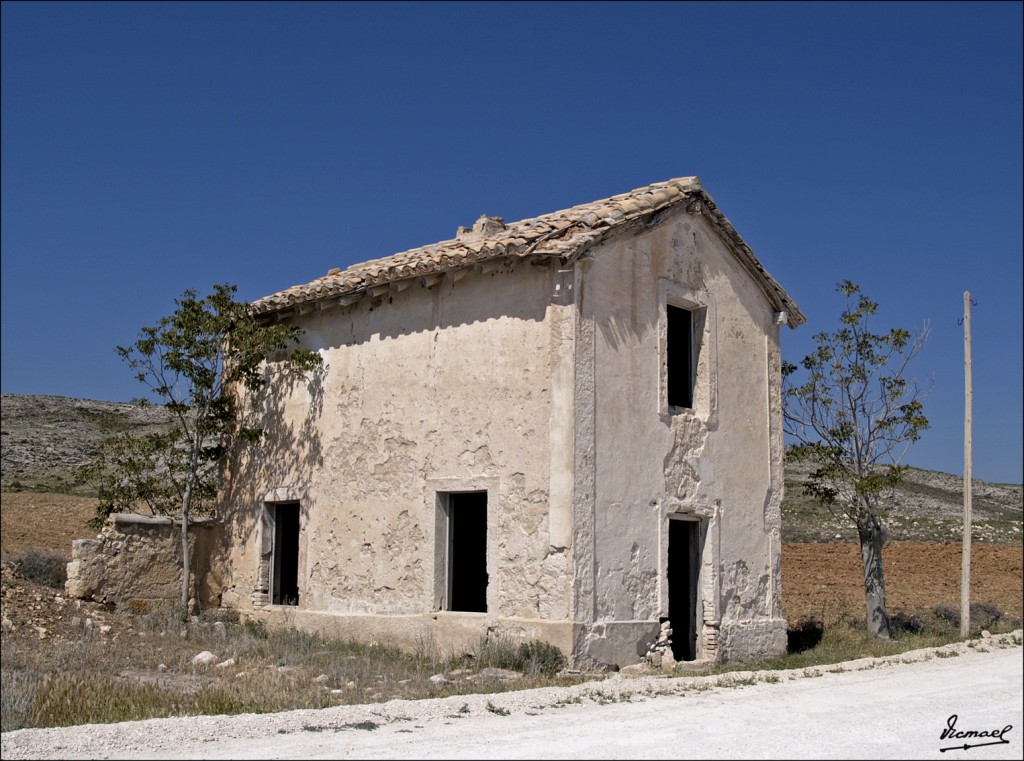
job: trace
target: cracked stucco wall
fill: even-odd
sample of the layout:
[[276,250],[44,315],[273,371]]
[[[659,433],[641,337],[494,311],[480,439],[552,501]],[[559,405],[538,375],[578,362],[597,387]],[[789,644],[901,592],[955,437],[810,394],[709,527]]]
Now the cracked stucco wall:
[[553,267],[522,265],[427,288],[416,288],[304,319],[304,345],[319,351],[325,362],[320,383],[294,389],[287,399],[269,401],[265,420],[274,444],[235,461],[222,501],[236,540],[224,548],[232,575],[225,597],[235,608],[251,609],[252,588],[259,586],[257,547],[265,547],[257,517],[269,491],[301,503],[299,575],[300,609],[349,616],[407,616],[408,639],[435,625],[441,529],[435,492],[483,489],[488,490],[488,614],[441,613],[444,619],[461,619],[475,633],[515,619],[530,632],[529,621],[567,622],[570,614],[571,564],[571,455],[551,446],[571,439],[571,427],[552,420],[553,388],[566,417],[565,384],[571,412],[572,354],[571,277]]
[[[594,452],[593,559],[590,578],[577,578],[577,592],[590,599],[596,624],[578,645],[599,661],[618,653],[640,652],[657,637],[659,619],[668,615],[667,568],[668,519],[683,516],[701,521],[699,659],[743,659],[778,652],[785,647],[785,621],[781,619],[779,597],[779,506],[782,494],[778,332],[771,305],[701,217],[680,214],[644,234],[615,238],[594,251],[584,286],[588,299],[582,319],[593,325],[593,359],[578,354],[578,372],[594,377],[595,411],[591,446]],[[666,406],[665,302],[694,309],[702,338],[698,355],[694,409],[680,411]]]

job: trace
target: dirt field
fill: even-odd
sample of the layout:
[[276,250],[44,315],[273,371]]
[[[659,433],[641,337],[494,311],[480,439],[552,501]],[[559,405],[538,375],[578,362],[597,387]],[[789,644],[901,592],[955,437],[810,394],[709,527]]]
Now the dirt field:
[[[856,618],[863,617],[863,592],[858,550],[855,544],[783,544],[782,562],[784,615],[790,621],[811,616],[830,623],[846,615]],[[18,555],[31,548],[53,551],[70,556],[72,539],[93,537],[97,532],[85,525],[94,514],[95,500],[90,498],[28,492],[3,492],[0,498],[0,547],[4,555]],[[961,544],[892,543],[885,547],[884,558],[890,612],[901,610],[912,612],[943,603],[960,607]],[[1021,545],[977,544],[972,549],[972,602],[992,604],[1007,614],[1023,617],[1024,573]]]
[[[864,596],[858,545],[852,544],[783,544],[782,573],[784,616],[791,622],[803,617],[813,617],[827,623],[848,615],[862,618],[864,614]],[[883,551],[883,564],[886,580],[888,608],[890,613],[901,610],[910,613],[944,603],[960,608],[961,544],[902,543],[893,541]],[[1021,618],[1024,571],[1021,545],[977,544],[971,548],[971,602],[994,605],[1005,613]]]
[[78,538],[93,538],[99,532],[88,527],[87,523],[95,514],[97,499],[59,494],[27,492],[1,492],[0,497],[0,546],[5,555],[19,555],[29,549],[45,550],[60,553],[70,557],[72,540]]

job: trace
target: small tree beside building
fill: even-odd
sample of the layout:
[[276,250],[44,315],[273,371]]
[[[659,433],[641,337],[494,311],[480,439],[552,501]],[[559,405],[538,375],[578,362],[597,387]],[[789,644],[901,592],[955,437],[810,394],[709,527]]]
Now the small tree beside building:
[[788,450],[789,459],[808,462],[813,469],[803,485],[805,493],[852,521],[857,528],[861,552],[868,629],[879,638],[890,638],[882,555],[886,538],[885,503],[906,469],[899,464],[908,447],[930,426],[923,412],[919,384],[907,373],[911,360],[922,351],[928,336],[927,326],[918,334],[897,327],[884,333],[871,333],[868,322],[877,312],[878,304],[862,293],[858,285],[844,280],[835,289],[847,298],[838,330],[815,334],[816,348],[797,365],[787,362],[782,366],[785,431],[794,443]]
[[115,349],[149,393],[137,402],[141,405],[162,403],[172,419],[167,429],[141,436],[123,433],[108,439],[84,476],[96,482],[100,498],[96,521],[101,524],[111,513],[149,511],[156,515],[181,515],[182,587],[181,606],[189,605],[190,579],[189,517],[214,513],[222,459],[236,442],[258,443],[263,431],[243,424],[243,402],[238,391],[255,392],[265,388],[275,377],[268,364],[284,374],[304,374],[320,366],[320,356],[297,347],[302,328],[280,324],[265,325],[256,320],[247,304],[235,300],[236,285],[215,285],[212,293],[202,297],[191,289],[175,300],[176,310],[153,326],[142,328],[135,343]]

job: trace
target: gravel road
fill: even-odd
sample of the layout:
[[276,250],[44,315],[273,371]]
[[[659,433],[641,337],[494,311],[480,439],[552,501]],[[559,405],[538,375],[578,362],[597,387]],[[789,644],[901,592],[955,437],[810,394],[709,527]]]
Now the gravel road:
[[[736,672],[720,676],[679,678],[617,675],[605,681],[570,687],[256,715],[192,717],[4,733],[0,740],[3,759],[36,758],[296,759],[301,758],[752,758],[918,758],[1019,759],[1024,757],[1024,662],[1020,632],[889,657],[785,672]],[[1003,743],[963,748],[963,744],[992,743],[996,737],[941,737],[953,720],[956,732],[1002,732]]]

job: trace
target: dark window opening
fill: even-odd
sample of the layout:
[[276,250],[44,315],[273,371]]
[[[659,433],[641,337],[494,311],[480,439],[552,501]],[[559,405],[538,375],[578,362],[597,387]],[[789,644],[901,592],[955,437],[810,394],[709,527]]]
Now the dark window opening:
[[487,612],[486,596],[488,581],[486,558],[487,512],[487,492],[463,492],[448,494],[448,571],[449,611]]
[[273,580],[272,605],[298,605],[299,598],[298,583],[299,537],[299,503],[280,503],[272,507],[274,523],[273,566]]
[[692,408],[693,404],[695,380],[694,313],[688,309],[667,305],[667,374],[668,404],[675,407]]
[[669,520],[668,573],[669,618],[672,631],[672,653],[675,661],[692,661],[696,659],[696,645],[699,561],[699,523],[695,521],[679,520]]

